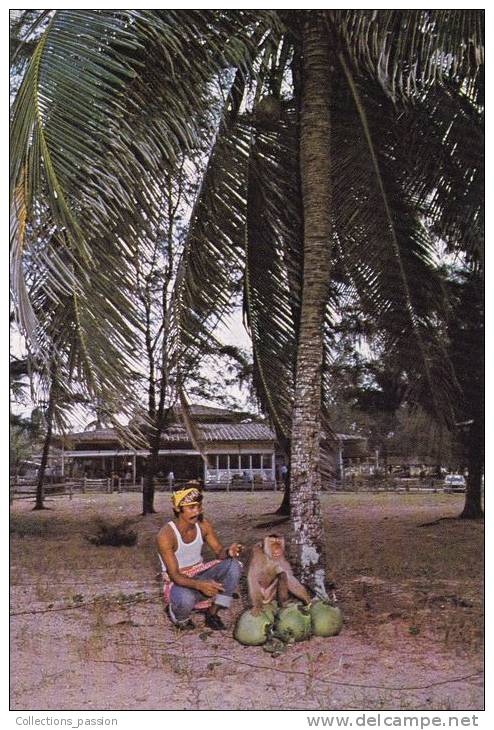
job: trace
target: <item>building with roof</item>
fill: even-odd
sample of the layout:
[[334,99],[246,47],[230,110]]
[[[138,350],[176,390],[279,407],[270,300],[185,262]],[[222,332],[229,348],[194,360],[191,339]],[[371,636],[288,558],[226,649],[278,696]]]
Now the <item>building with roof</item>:
[[[218,408],[190,406],[197,432],[197,439],[200,443],[205,459],[195,448],[185,427],[178,419],[165,428],[161,437],[158,478],[165,481],[172,472],[175,481],[201,479],[204,483],[242,481],[249,483],[253,480],[275,481],[275,434],[267,424],[256,422],[239,422],[245,414]],[[63,476],[98,478],[114,475],[132,483],[138,482],[144,474],[146,459],[150,451],[145,448],[132,448],[125,446],[116,429],[99,429],[76,432],[55,440],[55,444],[61,448],[61,467]]]
[[[265,423],[245,419],[247,414],[219,408],[191,405],[190,412],[194,421],[196,432],[195,436],[201,447],[202,455],[195,447],[185,426],[181,423],[179,409],[175,413],[174,421],[162,431],[159,456],[158,482],[168,482],[171,473],[175,483],[198,478],[204,483],[247,485],[254,483],[274,483],[279,475],[279,468],[284,462],[284,455],[279,452],[274,431]],[[125,444],[115,429],[98,429],[70,433],[63,438],[54,438],[54,445],[60,449],[58,461],[62,476],[77,478],[101,478],[114,476],[132,484],[138,483],[144,475],[146,460],[150,450],[143,448],[132,448]],[[346,459],[364,456],[367,448],[367,440],[361,437],[338,434],[339,447],[336,462],[336,477]]]

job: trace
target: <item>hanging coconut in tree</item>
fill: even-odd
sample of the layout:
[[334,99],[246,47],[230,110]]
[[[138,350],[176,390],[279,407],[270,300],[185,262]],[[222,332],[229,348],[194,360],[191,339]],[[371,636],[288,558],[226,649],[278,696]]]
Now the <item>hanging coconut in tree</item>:
[[316,636],[328,637],[337,635],[341,630],[343,622],[342,614],[340,609],[331,605],[325,601],[321,600],[316,600],[311,605],[309,610],[311,619],[312,633]]
[[275,624],[275,634],[285,642],[290,643],[298,641],[303,641],[311,636],[311,617],[308,607],[298,603],[292,603],[279,611],[276,617]]
[[282,113],[282,105],[280,99],[272,95],[265,95],[258,103],[255,109],[255,122],[257,126],[263,129],[275,129]]
[[234,638],[241,643],[245,645],[258,646],[264,644],[267,639],[274,621],[274,608],[269,606],[258,615],[254,615],[252,611],[248,610],[241,614],[237,621],[234,631]]

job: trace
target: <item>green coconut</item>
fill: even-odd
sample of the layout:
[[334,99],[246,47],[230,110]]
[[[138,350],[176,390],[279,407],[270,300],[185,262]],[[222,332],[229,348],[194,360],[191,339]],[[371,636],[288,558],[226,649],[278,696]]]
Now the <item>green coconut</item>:
[[338,607],[335,607],[326,602],[321,600],[317,600],[310,605],[310,615],[312,627],[312,633],[316,636],[328,637],[337,635],[341,630],[343,623],[343,619],[341,611]]
[[290,643],[305,640],[311,636],[311,619],[308,607],[297,603],[292,603],[281,609],[276,616],[275,625],[275,634],[286,643]]
[[234,638],[241,643],[245,645],[257,646],[265,643],[267,639],[274,620],[274,613],[268,610],[264,610],[257,616],[253,614],[251,610],[247,610],[239,616],[234,631]]

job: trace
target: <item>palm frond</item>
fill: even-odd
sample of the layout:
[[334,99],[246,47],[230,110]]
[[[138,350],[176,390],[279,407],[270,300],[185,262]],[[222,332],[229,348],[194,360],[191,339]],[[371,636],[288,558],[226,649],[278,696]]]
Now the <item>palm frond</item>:
[[247,201],[246,260],[244,304],[246,317],[252,339],[254,359],[254,385],[264,410],[269,414],[280,440],[287,450],[290,438],[296,347],[302,264],[301,256],[303,236],[301,202],[298,180],[297,132],[293,110],[287,110],[285,117],[270,131],[258,130],[254,136],[250,154]]
[[183,388],[179,386],[178,390],[180,406],[180,416],[193,446],[200,455],[205,463],[207,464],[207,457],[204,451],[204,443],[200,433],[194,421],[191,411],[189,401]]
[[471,96],[477,95],[483,61],[484,31],[484,14],[482,10],[439,9],[433,10],[327,10],[326,15],[335,36],[340,38],[357,67],[378,78],[383,88],[391,97],[406,96],[433,84],[446,82],[452,79]]
[[217,322],[232,312],[236,305],[240,284],[244,252],[245,190],[246,168],[249,150],[249,128],[239,119],[231,129],[221,131],[214,145],[194,207],[177,273],[173,304],[170,311],[173,321],[169,330],[173,333],[172,361],[185,373],[185,362],[180,362],[187,356],[187,371],[193,370],[204,351],[210,349],[211,335]]
[[[16,192],[22,183],[27,221],[35,219],[38,201],[48,206],[55,225],[64,233],[66,257],[73,269],[79,297],[89,315],[94,303],[86,291],[88,279],[108,291],[108,272],[117,271],[132,286],[128,257],[136,240],[144,247],[158,223],[160,192],[164,171],[171,173],[185,150],[196,155],[207,138],[212,120],[210,84],[233,65],[241,69],[250,65],[249,27],[258,29],[270,20],[272,13],[243,11],[237,14],[226,11],[100,11],[70,10],[55,12],[34,53],[13,107],[11,188]],[[14,235],[13,260],[23,260],[22,238]],[[129,308],[115,309],[112,314],[122,317]],[[19,276],[13,282],[22,290]]]
[[383,95],[379,101],[378,87],[366,88],[365,99],[345,65],[345,71],[349,85],[346,90],[340,86],[339,115],[334,115],[333,139],[334,221],[337,251],[343,268],[364,312],[370,313],[388,347],[400,347],[403,353],[418,355],[437,415],[448,411],[447,405],[455,380],[438,331],[432,324],[434,317],[444,319],[444,299],[439,277],[433,266],[435,242],[418,216],[419,212],[397,180],[396,169],[400,167],[399,149],[392,138],[396,125],[386,123],[388,113],[393,120],[397,113]]
[[[484,152],[483,110],[475,106],[468,97],[450,86],[431,89],[407,113],[403,113],[397,121],[397,130],[394,148],[405,147],[400,156],[404,164],[401,173],[396,169],[399,181],[416,207],[431,224],[439,236],[448,243],[451,251],[464,251],[469,258],[481,262],[483,254]],[[406,139],[406,146],[399,143]]]

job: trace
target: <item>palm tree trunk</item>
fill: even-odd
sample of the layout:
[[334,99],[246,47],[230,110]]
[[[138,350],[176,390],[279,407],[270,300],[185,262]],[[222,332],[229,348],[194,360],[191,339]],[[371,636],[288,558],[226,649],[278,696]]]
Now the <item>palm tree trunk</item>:
[[300,157],[302,191],[304,210],[304,268],[301,313],[297,359],[291,447],[291,517],[297,561],[301,580],[320,595],[326,595],[322,521],[319,496],[321,485],[320,467],[321,393],[323,355],[323,324],[325,305],[329,285],[331,228],[329,212],[331,198],[329,141],[330,137],[330,62],[328,56],[327,37],[319,11],[307,11],[303,33],[303,98],[302,103]]
[[468,474],[464,508],[459,517],[463,519],[479,519],[483,517],[481,490],[483,466],[484,462],[484,439],[483,416],[476,418],[470,428],[470,432],[468,438]]
[[46,509],[44,505],[44,485],[43,485],[51,443],[53,423],[53,418],[56,400],[55,389],[55,371],[53,367],[48,406],[46,416],[47,428],[44,441],[41,463],[38,471],[37,480],[36,500],[33,510],[41,510]]

